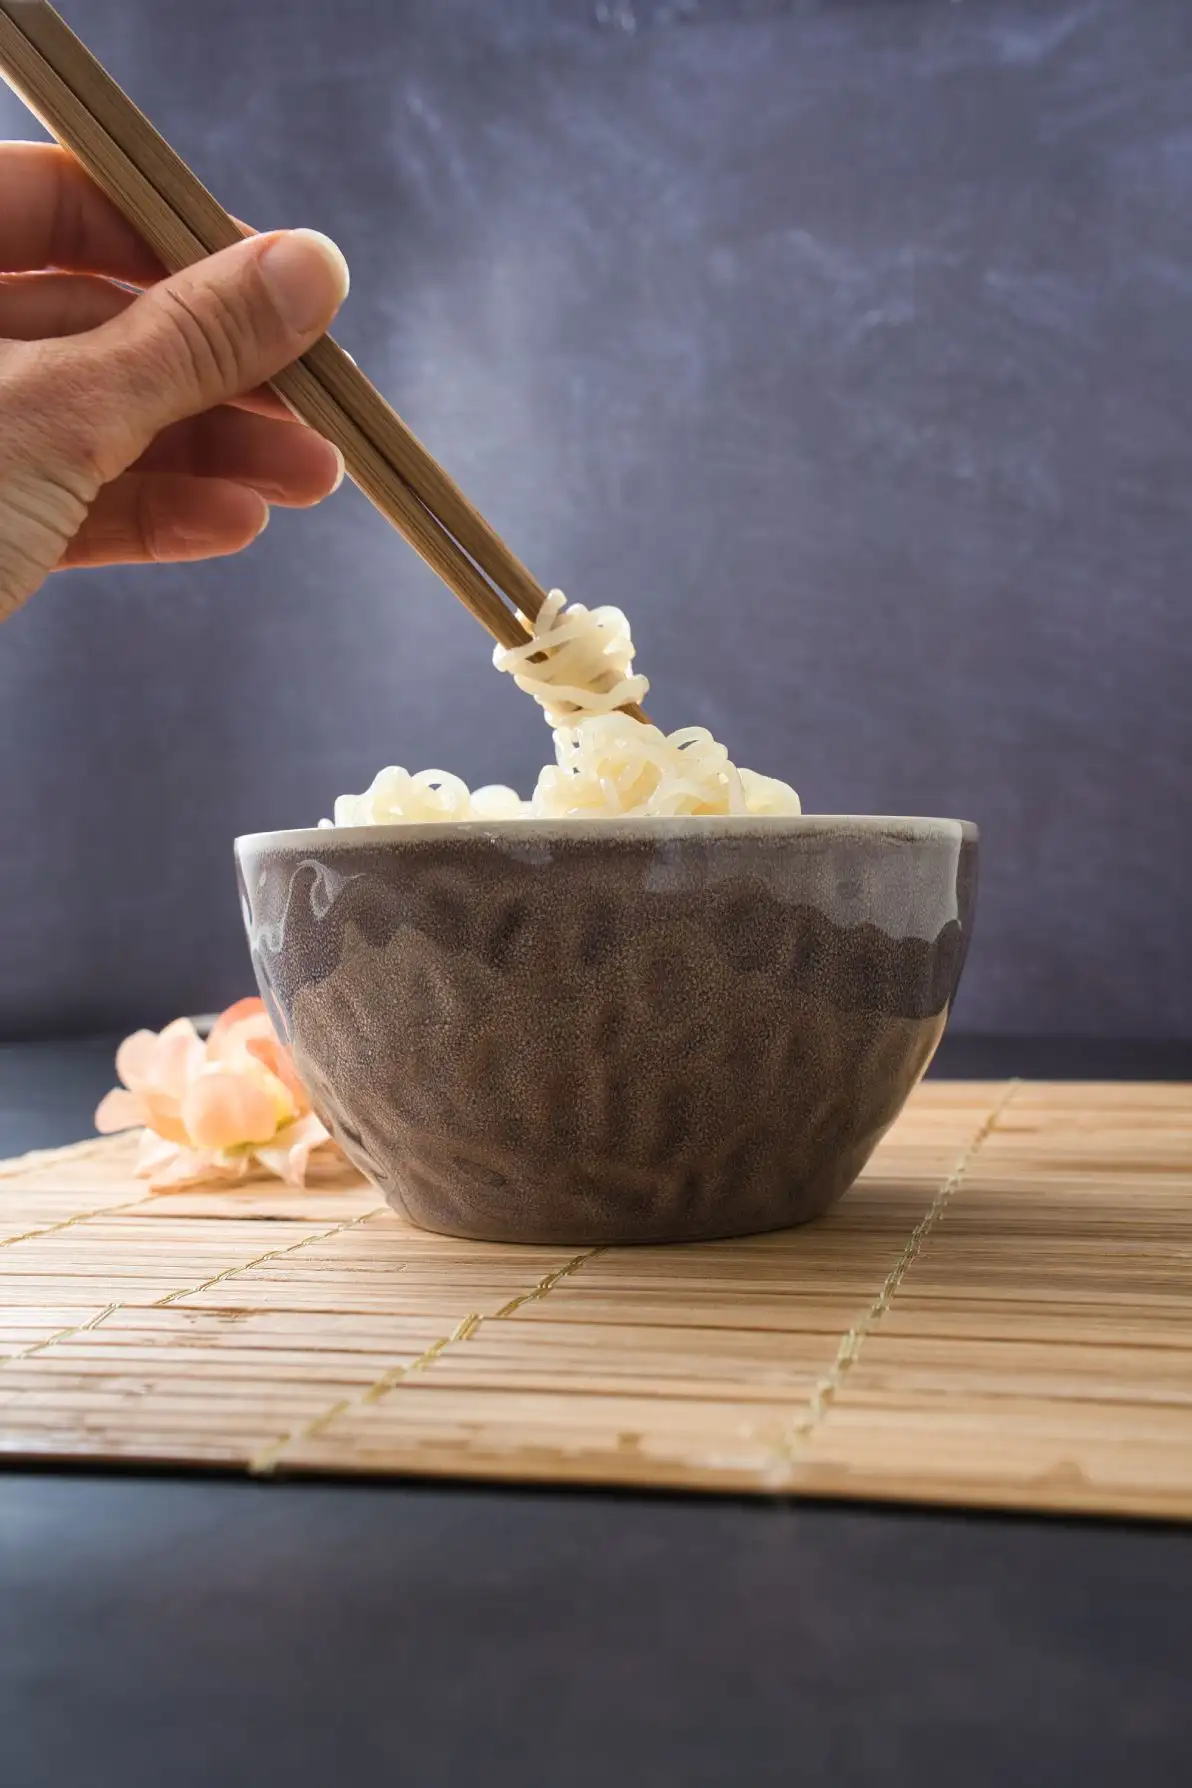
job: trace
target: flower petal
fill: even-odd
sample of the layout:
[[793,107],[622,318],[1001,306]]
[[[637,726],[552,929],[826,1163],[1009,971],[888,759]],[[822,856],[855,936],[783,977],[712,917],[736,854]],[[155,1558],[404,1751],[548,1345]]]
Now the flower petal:
[[154,1081],[159,1038],[156,1033],[146,1028],[132,1034],[121,1043],[117,1051],[115,1064],[118,1077],[125,1087],[134,1092]]
[[150,1087],[137,1095],[143,1116],[142,1121],[161,1137],[175,1143],[186,1143],[188,1139],[186,1129],[181,1117],[177,1100]]
[[245,1177],[249,1165],[246,1158],[231,1162],[221,1160],[208,1150],[177,1149],[169,1160],[164,1162],[153,1171],[150,1184],[153,1191],[168,1191],[221,1182],[238,1181]]
[[258,997],[246,997],[230,1005],[217,1019],[208,1036],[208,1043],[218,1044],[227,1031],[247,1020],[265,1016],[264,1002]]
[[182,1102],[182,1118],[191,1142],[198,1147],[218,1150],[271,1141],[280,1126],[278,1100],[269,1087],[248,1076],[217,1067],[197,1077],[187,1090]]
[[[280,1129],[301,1117],[307,1104],[305,1093],[297,1081],[298,1097],[292,1094],[287,1084],[260,1059],[254,1048],[227,1065],[229,1070],[263,1088],[274,1101],[276,1113],[276,1127]],[[277,1065],[288,1068],[288,1064],[279,1058]]]
[[271,1034],[267,1037],[253,1037],[246,1040],[246,1050],[254,1059],[262,1064],[287,1090],[297,1115],[301,1115],[310,1110],[310,1100],[305,1088],[296,1071],[288,1051]]
[[153,1079],[157,1090],[176,1101],[181,1101],[188,1084],[201,1071],[206,1059],[205,1047],[189,1019],[183,1018],[174,1021],[160,1033]]
[[293,1151],[265,1145],[255,1151],[255,1157],[268,1172],[288,1184],[297,1188],[303,1188],[309,1151],[300,1145]]
[[142,1104],[134,1094],[121,1087],[110,1091],[99,1104],[95,1114],[95,1128],[101,1134],[111,1134],[142,1126],[146,1122]]
[[226,1060],[243,1051],[247,1039],[254,1037],[273,1037],[273,1029],[261,999],[245,999],[230,1007],[216,1022],[207,1040],[207,1057],[209,1062]]
[[173,1161],[180,1151],[178,1144],[164,1139],[151,1130],[146,1129],[142,1136],[135,1171],[138,1177],[149,1177],[160,1168]]
[[255,1151],[256,1157],[268,1170],[287,1183],[296,1187],[304,1186],[311,1155],[332,1140],[320,1120],[312,1112],[281,1130],[268,1146]]

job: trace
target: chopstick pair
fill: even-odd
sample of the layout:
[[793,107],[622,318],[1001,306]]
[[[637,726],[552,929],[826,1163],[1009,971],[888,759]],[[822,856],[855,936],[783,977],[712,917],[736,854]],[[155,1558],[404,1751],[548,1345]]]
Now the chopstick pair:
[[[518,615],[536,619],[547,594],[337,343],[325,335],[300,359],[270,382],[292,411],[341,450],[350,477],[502,646],[524,645],[531,637]],[[146,239],[168,271],[175,272],[241,240],[243,232],[45,0],[0,0],[0,71],[23,100]],[[634,705],[625,710],[644,721],[643,711]]]

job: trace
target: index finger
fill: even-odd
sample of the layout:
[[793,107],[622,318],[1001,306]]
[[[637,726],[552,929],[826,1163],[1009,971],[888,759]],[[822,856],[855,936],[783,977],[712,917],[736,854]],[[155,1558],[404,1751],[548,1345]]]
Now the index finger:
[[[167,271],[131,224],[93,182],[73,156],[54,143],[0,142],[0,274],[57,270],[101,275],[133,287],[145,287],[161,279]],[[262,386],[239,396],[233,406],[272,418],[295,420],[290,409],[270,388]],[[239,218],[233,219],[246,237],[257,231]]]
[[137,232],[68,153],[54,144],[0,142],[0,272],[40,271],[51,268],[96,274],[138,285],[150,284],[162,277],[165,269]]

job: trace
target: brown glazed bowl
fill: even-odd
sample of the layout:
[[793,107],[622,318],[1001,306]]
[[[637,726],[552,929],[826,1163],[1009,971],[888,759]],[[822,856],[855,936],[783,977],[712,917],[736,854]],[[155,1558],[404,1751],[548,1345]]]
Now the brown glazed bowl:
[[349,1156],[415,1224],[458,1236],[529,1243],[601,1244],[723,1238],[795,1225],[822,1213],[848,1188],[926,1068],[943,1031],[967,952],[975,896],[977,837],[974,827],[947,820],[804,817],[438,824],[285,832],[240,838],[236,847],[245,921],[260,991],[321,1116]]

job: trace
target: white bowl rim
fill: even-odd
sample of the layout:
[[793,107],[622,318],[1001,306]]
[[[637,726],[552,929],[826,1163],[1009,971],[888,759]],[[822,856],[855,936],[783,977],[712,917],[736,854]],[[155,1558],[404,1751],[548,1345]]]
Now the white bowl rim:
[[572,817],[416,822],[344,827],[333,826],[265,831],[240,835],[235,840],[235,850],[327,849],[395,845],[455,837],[525,844],[563,832],[569,838],[621,840],[630,838],[662,840],[697,835],[805,837],[866,834],[904,842],[978,842],[980,829],[972,821],[910,816],[803,814],[774,816],[734,815],[695,815],[602,818]]

